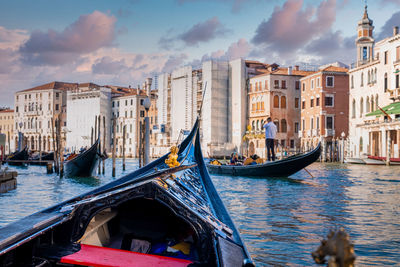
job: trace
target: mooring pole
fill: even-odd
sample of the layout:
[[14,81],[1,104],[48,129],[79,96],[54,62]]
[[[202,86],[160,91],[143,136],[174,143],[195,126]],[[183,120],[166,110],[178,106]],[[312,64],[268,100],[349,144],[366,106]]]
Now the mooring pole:
[[113,122],[113,132],[112,130],[113,136],[113,142],[112,159],[112,177],[115,177],[115,165],[116,143],[116,119],[114,116],[112,120]]
[[[106,140],[106,123],[105,116],[103,116],[103,141],[102,145],[103,143],[103,147],[101,153],[105,153],[106,149],[105,150]],[[102,164],[102,174],[105,174],[105,159],[103,159]],[[104,154],[103,156],[105,156]]]
[[[99,114],[98,119],[98,139],[99,137],[98,149],[97,149],[100,156],[101,154],[101,130],[100,132],[101,126],[101,117]],[[101,165],[99,161],[98,168],[98,174],[101,174]]]
[[126,138],[126,125],[124,125],[123,128],[123,146],[122,151],[123,161],[122,168],[123,166],[123,171],[125,171],[125,152],[126,148],[125,150]]

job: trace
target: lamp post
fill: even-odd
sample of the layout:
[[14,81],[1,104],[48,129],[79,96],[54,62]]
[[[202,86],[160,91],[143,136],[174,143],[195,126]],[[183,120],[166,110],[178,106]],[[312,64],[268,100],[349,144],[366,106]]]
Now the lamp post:
[[149,97],[146,97],[143,102],[143,105],[146,111],[144,122],[145,124],[145,137],[144,144],[145,142],[144,161],[144,165],[147,165],[149,162],[150,140],[149,141],[150,133],[149,126],[150,128],[149,121],[148,112],[151,105],[151,102]]

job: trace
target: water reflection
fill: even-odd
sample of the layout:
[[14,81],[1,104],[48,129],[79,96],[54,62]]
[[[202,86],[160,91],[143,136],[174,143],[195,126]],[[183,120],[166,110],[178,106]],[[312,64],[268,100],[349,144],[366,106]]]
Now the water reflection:
[[[329,230],[344,227],[354,243],[357,257],[356,264],[360,266],[369,265],[385,266],[398,264],[400,260],[400,166],[389,167],[380,166],[327,164],[315,163],[308,168],[314,179],[304,170],[288,178],[261,179],[241,177],[212,176],[213,181],[243,238],[250,253],[258,266],[315,266],[310,253],[316,249]],[[111,158],[106,163],[106,174],[90,178],[60,178],[53,174],[45,175],[46,167],[32,166],[28,168],[14,167],[19,173],[17,180],[17,189],[0,195],[0,226],[85,192],[116,179],[111,177]],[[120,177],[138,168],[138,162],[134,160],[126,160],[126,172],[122,171],[122,161],[117,161],[116,177]]]

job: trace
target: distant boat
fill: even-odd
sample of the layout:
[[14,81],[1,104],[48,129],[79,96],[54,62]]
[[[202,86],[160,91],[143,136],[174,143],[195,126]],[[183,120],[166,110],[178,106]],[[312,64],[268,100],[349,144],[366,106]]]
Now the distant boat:
[[9,165],[20,166],[24,164],[23,160],[24,161],[28,160],[29,156],[28,151],[28,149],[26,145],[21,151],[17,151],[8,156],[6,160]]
[[[254,265],[243,242],[214,186],[205,166],[200,145],[199,122],[197,120],[191,132],[180,145],[177,154],[168,154],[121,178],[91,191],[15,222],[0,229],[0,266],[158,266],[215,266],[250,267]],[[178,162],[170,167],[165,163]]]
[[291,156],[281,160],[267,162],[262,164],[248,165],[219,165],[207,164],[208,171],[212,174],[221,174],[235,176],[244,176],[264,178],[275,177],[287,177],[297,172],[311,164],[317,160],[320,156],[321,151],[320,142],[316,148],[309,152],[301,154]]
[[98,150],[99,139],[97,139],[95,143],[88,149],[78,154],[73,154],[68,157],[64,163],[64,172],[65,176],[70,177],[91,177],[97,165],[99,159],[99,155]]
[[[36,155],[30,158],[31,162],[28,163],[31,165],[46,165],[48,161],[54,161],[54,152],[50,152],[46,153],[47,152],[42,152],[42,154],[41,158],[39,153]],[[39,162],[42,161],[44,162]]]

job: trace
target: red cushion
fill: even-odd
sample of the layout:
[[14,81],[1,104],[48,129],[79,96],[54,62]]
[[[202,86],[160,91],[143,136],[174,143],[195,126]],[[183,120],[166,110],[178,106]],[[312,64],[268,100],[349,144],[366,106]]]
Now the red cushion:
[[116,249],[82,244],[81,246],[81,250],[73,254],[62,257],[60,262],[65,263],[86,266],[102,267],[117,266],[123,267],[134,266],[150,266],[165,267],[170,266],[185,267],[192,263],[191,261],[180,259],[161,256],[156,255],[152,255]]

